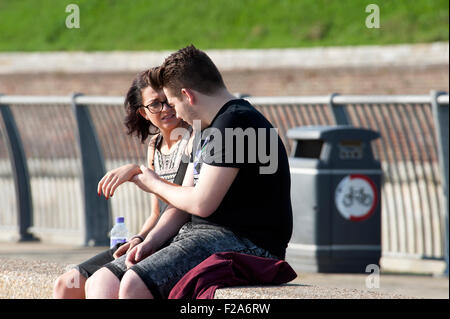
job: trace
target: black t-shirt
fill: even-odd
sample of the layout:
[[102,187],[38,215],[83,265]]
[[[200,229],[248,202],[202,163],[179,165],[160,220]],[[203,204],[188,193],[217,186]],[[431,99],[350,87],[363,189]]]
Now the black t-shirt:
[[247,101],[241,99],[229,101],[222,107],[213,120],[210,126],[202,131],[201,139],[197,136],[193,151],[194,171],[194,182],[196,183],[203,163],[215,166],[230,167],[239,167],[239,172],[218,208],[207,218],[192,216],[192,223],[211,223],[226,227],[238,235],[248,238],[257,245],[268,250],[283,260],[285,256],[285,251],[292,233],[292,210],[290,196],[290,174],[288,160],[285,148],[280,138],[270,122]]

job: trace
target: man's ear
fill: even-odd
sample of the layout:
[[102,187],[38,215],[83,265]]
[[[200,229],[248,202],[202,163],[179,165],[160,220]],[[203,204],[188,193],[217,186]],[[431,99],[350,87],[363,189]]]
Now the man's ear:
[[195,96],[192,90],[184,88],[181,89],[182,96],[186,97],[190,105],[193,105],[195,101]]

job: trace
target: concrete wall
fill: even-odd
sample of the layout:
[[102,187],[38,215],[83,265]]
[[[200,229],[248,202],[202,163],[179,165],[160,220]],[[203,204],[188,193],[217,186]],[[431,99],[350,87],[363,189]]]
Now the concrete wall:
[[[206,51],[222,71],[226,83],[232,92],[246,93],[257,96],[306,95],[322,95],[334,92],[345,94],[428,94],[431,89],[449,91],[449,42],[441,43],[406,45],[338,47],[322,48],[251,50],[212,50]],[[94,52],[0,53],[0,94],[66,95],[76,91],[91,95],[124,95],[136,73],[149,67],[159,65],[170,52]]]

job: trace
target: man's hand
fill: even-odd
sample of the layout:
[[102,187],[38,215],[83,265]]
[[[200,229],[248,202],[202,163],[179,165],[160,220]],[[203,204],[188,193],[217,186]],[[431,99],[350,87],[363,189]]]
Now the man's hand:
[[99,197],[103,191],[103,193],[106,199],[107,199],[113,195],[118,186],[125,182],[130,181],[133,176],[137,174],[141,173],[140,167],[135,164],[129,164],[117,168],[110,171],[106,173],[104,177],[99,181],[97,189]]
[[[190,186],[193,182],[193,172],[187,172],[185,177],[186,183],[184,181],[182,186],[177,185],[160,178],[156,173],[143,166],[140,167],[142,174],[137,174],[130,180],[144,191],[152,193],[156,195],[163,200],[182,211],[201,217],[207,217],[213,213],[220,204],[223,198],[239,172],[239,168],[229,167],[220,167],[209,165],[204,163],[196,186]],[[188,184],[187,179],[192,182]]]
[[141,173],[137,174],[132,177],[131,181],[135,183],[138,187],[147,192],[152,192],[153,188],[154,190],[154,185],[157,180],[159,180],[159,176],[153,171],[149,169],[143,165],[141,165],[140,168]]
[[114,258],[116,259],[125,254],[129,252],[136,246],[141,243],[141,239],[137,238],[134,238],[134,239],[122,245],[117,249],[113,255]]
[[127,255],[125,262],[127,269],[131,267],[152,254],[156,251],[155,250],[150,240],[145,240],[145,241],[137,245],[131,249]]

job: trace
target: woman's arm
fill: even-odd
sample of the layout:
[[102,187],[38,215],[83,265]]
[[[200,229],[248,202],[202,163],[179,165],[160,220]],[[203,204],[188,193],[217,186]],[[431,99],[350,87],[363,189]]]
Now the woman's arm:
[[148,234],[144,242],[136,246],[128,252],[127,257],[125,262],[128,268],[155,252],[166,242],[172,237],[176,235],[180,228],[189,220],[190,215],[172,206],[169,206],[155,227]]
[[[114,254],[114,257],[117,258],[121,256],[129,251],[134,247],[142,242],[141,238],[145,239],[148,234],[154,227],[158,221],[159,217],[159,203],[157,198],[155,194],[150,194],[151,207],[150,216],[147,218],[140,231],[134,238],[125,244],[119,247]],[[153,136],[150,141],[148,146],[147,155],[147,167],[154,169],[153,163],[154,153],[155,144],[157,136]],[[115,189],[111,187],[109,190],[110,196],[112,196]],[[102,186],[99,182],[99,190],[103,188],[103,184],[107,184],[103,181]],[[105,193],[105,196],[109,193]],[[115,187],[117,188],[120,184]]]
[[138,234],[140,236],[143,238],[147,238],[146,237],[150,231],[154,228],[158,221],[160,216],[159,207],[159,203],[158,198],[155,194],[150,194],[151,199],[151,210],[150,215],[146,220]]
[[151,208],[150,215],[146,220],[141,229],[138,235],[144,238],[145,238],[150,231],[154,228],[157,223],[160,216],[158,199],[156,195],[152,194],[151,195]]
[[[145,230],[145,236],[141,235],[145,238],[150,230],[155,226],[160,216],[160,210],[158,197],[152,193],[150,198],[151,204],[151,209],[150,216],[144,225],[143,230]],[[148,146],[147,155],[147,164],[150,169],[154,171],[154,158],[156,146],[156,141],[159,135],[154,135],[151,139]]]
[[[160,216],[160,210],[158,198],[155,194],[150,194],[151,210],[150,215],[147,219],[138,235],[144,238],[147,236],[150,231],[154,228],[157,223]],[[156,142],[158,135],[154,135],[150,140],[147,151],[147,167],[154,171],[154,156],[155,152]]]
[[[127,267],[130,267],[144,258],[150,255],[156,251],[168,240],[175,235],[176,235],[179,230],[190,218],[189,214],[170,205],[169,205],[165,212],[152,230],[148,234],[144,242],[132,249],[127,256],[126,263]],[[189,186],[193,185],[193,172],[192,163],[187,167],[187,172],[183,181],[183,186]]]

